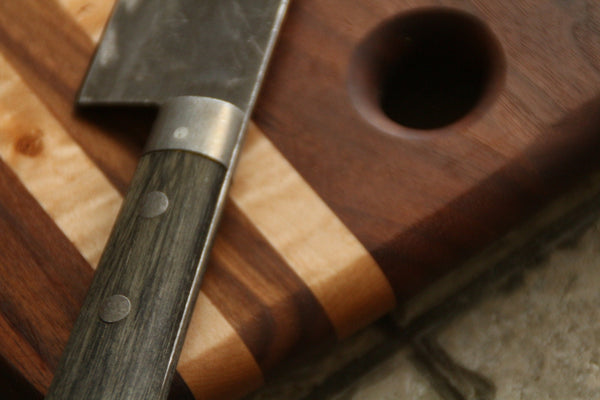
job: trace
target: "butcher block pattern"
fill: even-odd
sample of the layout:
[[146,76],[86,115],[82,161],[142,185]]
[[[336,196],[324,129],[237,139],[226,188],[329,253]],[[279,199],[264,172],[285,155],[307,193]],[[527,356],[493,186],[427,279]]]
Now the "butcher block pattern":
[[[513,0],[509,1],[410,0],[344,1],[293,0],[260,96],[179,363],[173,398],[217,399],[236,398],[261,385],[276,365],[306,349],[319,348],[349,335],[395,307],[506,232],[599,165],[600,135],[600,8],[594,0],[562,1]],[[74,110],[75,97],[114,1],[88,0],[8,0],[0,4],[0,361],[25,379],[33,390],[43,394],[48,387],[137,162],[153,116],[153,111],[129,109]],[[502,48],[502,76],[489,104],[474,117],[432,132],[419,131],[404,136],[382,131],[356,110],[349,94],[348,70],[357,44],[377,26],[395,16],[415,9],[435,12],[442,7],[467,13],[486,23]]]

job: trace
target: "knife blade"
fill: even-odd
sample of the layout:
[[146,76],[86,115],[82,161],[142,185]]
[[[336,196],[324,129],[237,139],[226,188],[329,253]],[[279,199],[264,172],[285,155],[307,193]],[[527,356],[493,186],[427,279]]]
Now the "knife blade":
[[159,113],[86,297],[48,392],[46,399],[163,399],[167,396],[220,215],[249,118],[268,64],[289,0],[121,0],[115,7],[79,95],[79,104],[150,104],[159,106]]

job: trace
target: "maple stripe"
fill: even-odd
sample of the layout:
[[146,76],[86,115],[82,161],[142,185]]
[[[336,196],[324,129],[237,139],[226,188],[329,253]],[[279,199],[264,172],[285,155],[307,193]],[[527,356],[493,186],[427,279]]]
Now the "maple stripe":
[[394,294],[385,276],[368,252],[271,143],[253,124],[248,133],[230,196],[233,201],[311,290],[322,305],[333,324],[339,337],[345,337],[392,309],[395,304]]
[[213,250],[212,260],[205,276],[203,289],[206,294],[219,308],[246,344],[263,371],[268,371],[299,349],[309,348],[335,341],[335,331],[322,306],[308,287],[286,263],[270,244],[255,228],[252,222],[230,201],[221,223],[220,235],[216,239]]
[[4,58],[0,54],[0,156],[12,169],[45,210],[91,265],[95,267],[113,224],[122,200],[120,195],[33,93],[26,86]]
[[74,105],[75,97],[95,48],[90,38],[61,6],[52,1],[20,0],[18,1],[0,1],[0,50],[5,58],[19,74],[23,81],[71,136],[82,148],[107,177],[111,183],[123,193],[135,169],[139,152],[139,132],[127,124],[120,124],[121,118],[104,114],[101,123],[110,127],[109,134],[98,126],[83,119],[74,117]]
[[221,399],[236,398],[262,385],[263,381],[262,372],[242,339],[223,316],[220,311],[202,291],[198,298],[190,323],[177,369],[188,386],[197,399]]
[[85,31],[94,43],[97,43],[103,31],[107,21],[110,15],[115,2],[114,0],[95,1],[85,0],[56,0],[72,17],[83,31]]

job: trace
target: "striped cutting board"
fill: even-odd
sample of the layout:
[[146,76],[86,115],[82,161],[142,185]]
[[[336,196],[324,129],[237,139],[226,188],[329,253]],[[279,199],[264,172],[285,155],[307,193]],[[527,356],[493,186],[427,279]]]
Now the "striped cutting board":
[[[583,175],[600,166],[600,6],[595,0],[551,1],[523,0],[414,0],[332,1],[294,0],[254,116],[180,362],[174,397],[204,399],[236,398],[261,385],[269,371],[291,355],[310,347],[321,347],[349,335],[410,298],[468,256],[497,239]],[[153,115],[141,110],[92,110],[82,116],[73,112],[74,99],[114,0],[2,0],[0,6],[0,352],[3,370],[22,376],[40,394],[47,389],[142,148]],[[452,51],[433,51],[443,80],[472,67],[483,68],[472,111],[445,128],[419,126],[445,113],[445,108],[411,121],[418,128],[404,129],[384,118],[373,93],[392,91],[390,108],[398,104],[417,115],[438,93],[426,93],[425,99],[393,97],[410,87],[411,81],[392,75],[402,65],[384,61],[387,55],[423,43]],[[431,37],[450,37],[458,31],[458,42],[431,42]],[[484,60],[471,59],[480,49]]]

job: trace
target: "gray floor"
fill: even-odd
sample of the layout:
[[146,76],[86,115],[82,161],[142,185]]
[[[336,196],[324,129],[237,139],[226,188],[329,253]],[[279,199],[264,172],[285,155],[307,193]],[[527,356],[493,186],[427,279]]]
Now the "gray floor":
[[250,396],[247,400],[370,399],[470,400],[505,399],[600,399],[600,176],[590,178],[497,243],[467,263],[406,306],[324,353],[289,365],[260,391]]

